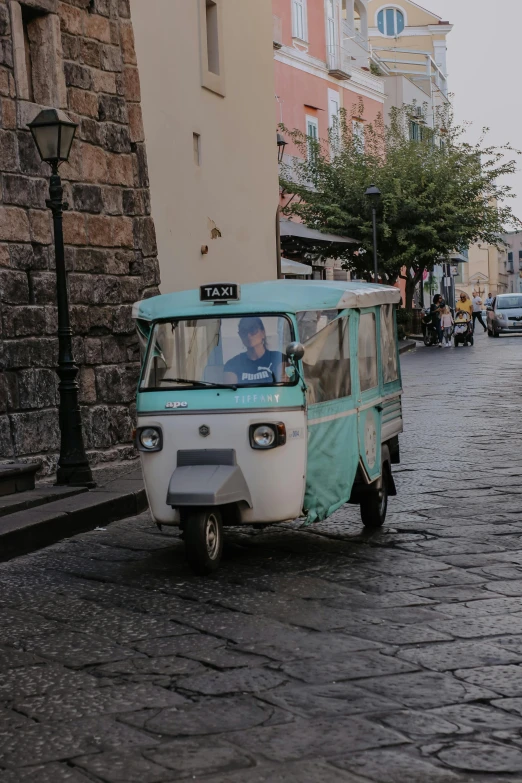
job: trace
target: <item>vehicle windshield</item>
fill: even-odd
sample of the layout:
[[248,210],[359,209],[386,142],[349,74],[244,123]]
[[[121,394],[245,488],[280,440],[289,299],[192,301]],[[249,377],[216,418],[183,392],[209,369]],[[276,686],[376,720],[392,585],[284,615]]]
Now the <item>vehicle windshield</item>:
[[176,320],[154,324],[140,390],[159,390],[191,387],[195,388],[216,387],[269,386],[294,383],[296,379],[285,357],[285,348],[293,338],[291,324],[287,317],[280,315],[264,316],[224,317]]
[[522,296],[518,295],[511,295],[507,296],[501,296],[497,297],[496,304],[496,310],[518,309],[522,309]]

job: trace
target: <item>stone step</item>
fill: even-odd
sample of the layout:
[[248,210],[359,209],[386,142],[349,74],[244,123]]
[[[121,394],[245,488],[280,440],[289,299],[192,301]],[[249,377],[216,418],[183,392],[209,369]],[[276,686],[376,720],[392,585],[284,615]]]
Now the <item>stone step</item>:
[[47,484],[40,484],[30,491],[20,492],[4,496],[0,496],[0,518],[9,514],[31,509],[54,501],[76,495],[88,491],[84,488],[78,487],[60,487]]
[[21,493],[35,488],[35,475],[41,466],[40,462],[21,463],[13,462],[11,463],[0,464],[0,497],[8,496],[17,493]]

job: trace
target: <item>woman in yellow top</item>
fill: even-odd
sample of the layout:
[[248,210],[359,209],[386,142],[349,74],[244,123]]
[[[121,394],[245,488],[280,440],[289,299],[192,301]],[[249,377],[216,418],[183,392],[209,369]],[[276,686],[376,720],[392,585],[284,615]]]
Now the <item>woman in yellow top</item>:
[[456,313],[461,312],[465,312],[469,314],[470,320],[472,319],[472,310],[473,306],[470,298],[465,292],[461,292],[459,301],[458,299],[455,307]]

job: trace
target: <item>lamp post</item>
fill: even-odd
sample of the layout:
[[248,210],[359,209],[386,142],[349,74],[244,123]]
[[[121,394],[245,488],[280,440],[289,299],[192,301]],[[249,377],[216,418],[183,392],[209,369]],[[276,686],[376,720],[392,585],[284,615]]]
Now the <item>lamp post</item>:
[[372,207],[373,229],[373,241],[374,263],[374,282],[378,284],[378,266],[377,243],[377,209],[381,196],[381,191],[376,186],[372,184],[365,193],[365,195],[369,200]]
[[59,377],[59,421],[61,441],[57,472],[57,485],[95,486],[83,442],[81,415],[78,398],[78,368],[74,362],[72,346],[72,331],[70,323],[63,231],[63,211],[69,207],[63,200],[63,187],[58,171],[60,164],[68,160],[77,127],[63,112],[55,109],[45,109],[28,125],[42,160],[50,165],[52,172],[50,179],[50,199],[46,202],[53,214],[57,287],[58,335],[59,351],[57,373]]

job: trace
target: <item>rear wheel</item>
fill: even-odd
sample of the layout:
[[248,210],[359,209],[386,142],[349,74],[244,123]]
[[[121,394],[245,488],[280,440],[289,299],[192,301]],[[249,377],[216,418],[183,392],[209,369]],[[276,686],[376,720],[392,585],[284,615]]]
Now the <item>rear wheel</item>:
[[472,346],[474,345],[474,338],[472,335],[469,339],[469,345]]
[[369,529],[378,529],[384,524],[386,517],[388,502],[388,474],[390,469],[388,462],[383,462],[381,477],[369,487],[364,497],[361,501],[360,505],[362,524]]
[[431,338],[428,332],[427,330],[423,337],[424,345],[427,347],[431,347]]
[[455,348],[458,347],[459,343],[457,339],[458,338],[454,338],[454,346]]
[[195,509],[189,513],[183,525],[186,557],[189,565],[196,574],[203,575],[209,574],[216,570],[220,564],[223,547],[223,527],[220,513],[216,510]]

